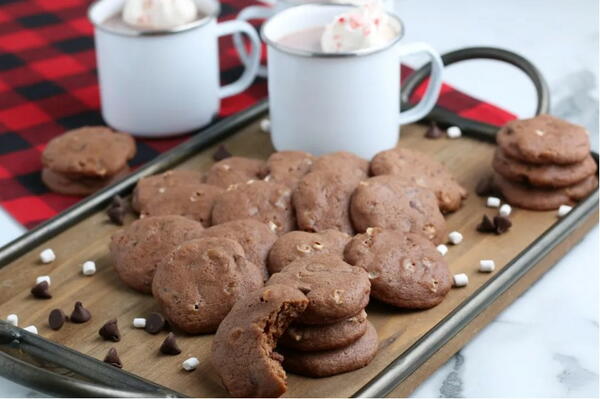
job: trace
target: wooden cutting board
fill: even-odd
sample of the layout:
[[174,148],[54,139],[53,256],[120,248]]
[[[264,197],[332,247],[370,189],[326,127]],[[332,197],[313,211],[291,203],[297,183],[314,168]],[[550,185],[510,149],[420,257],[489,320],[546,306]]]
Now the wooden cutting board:
[[[0,319],[11,313],[18,313],[21,326],[36,325],[41,336],[102,360],[110,346],[117,348],[125,370],[190,396],[217,397],[226,395],[210,363],[209,355],[212,335],[188,336],[178,332],[178,341],[183,351],[179,356],[162,356],[157,351],[166,334],[150,335],[132,327],[133,317],[142,317],[158,309],[151,296],[138,294],[121,283],[113,270],[108,253],[109,237],[119,228],[107,222],[105,214],[101,212],[78,223],[0,270]],[[462,209],[446,217],[449,229],[460,231],[464,236],[463,244],[451,246],[447,256],[452,273],[466,273],[471,281],[467,287],[452,289],[442,304],[426,311],[405,311],[377,303],[370,304],[367,309],[369,320],[376,326],[380,340],[380,349],[373,362],[361,370],[328,378],[312,379],[289,374],[287,397],[348,397],[356,392],[485,283],[493,274],[478,273],[479,259],[493,259],[496,263],[496,273],[557,221],[555,212],[536,212],[514,209],[511,216],[513,226],[510,232],[501,236],[478,233],[475,229],[483,214],[495,215],[498,210],[485,208],[485,200],[475,195],[474,188],[479,179],[489,171],[494,145],[468,138],[428,140],[424,138],[425,127],[418,125],[404,126],[399,145],[420,150],[445,163],[470,193]],[[454,353],[556,261],[567,249],[597,221],[597,212],[566,241],[558,247],[472,323],[468,325],[393,392],[393,396],[407,395],[424,379]],[[273,151],[269,136],[261,131],[256,122],[225,140],[228,149],[235,155],[265,158]],[[59,331],[50,330],[47,323],[48,313],[55,308],[61,308],[69,315],[75,301],[81,301],[93,314],[91,321],[80,325],[68,323]],[[38,275],[51,275],[53,299],[37,300],[28,293]],[[101,340],[97,332],[104,322],[117,317],[123,338],[117,344]],[[179,167],[205,170],[212,164],[214,146],[182,163]],[[58,258],[50,265],[39,264],[38,255],[43,248],[53,248]],[[196,356],[202,363],[194,372],[184,372],[180,363],[189,356]],[[81,274],[81,264],[87,260],[95,260],[99,272],[89,278]]]

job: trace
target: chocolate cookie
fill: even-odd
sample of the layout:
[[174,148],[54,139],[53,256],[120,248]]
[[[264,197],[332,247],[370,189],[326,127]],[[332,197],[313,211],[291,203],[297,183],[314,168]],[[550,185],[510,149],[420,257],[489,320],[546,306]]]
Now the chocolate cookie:
[[452,278],[446,262],[443,257],[432,243],[420,234],[406,233],[395,230],[386,230],[375,228],[366,233],[355,236],[347,246],[345,252],[345,259],[349,264],[360,267],[367,271],[371,282],[371,295],[377,299],[397,307],[415,309],[425,309],[435,306],[441,302],[452,286]]
[[182,243],[167,255],[161,262],[156,270],[152,285],[152,293],[169,322],[187,333],[213,333],[235,303],[249,293],[262,287],[264,283],[264,274],[260,267],[247,260],[243,248],[235,241],[225,238],[201,238]]
[[291,189],[283,185],[261,181],[251,181],[251,182],[235,185],[216,198],[212,214],[212,223],[215,225],[234,220],[252,218],[267,224],[276,234],[282,234],[295,228],[295,219],[291,201]]
[[585,128],[549,115],[540,115],[530,119],[518,120],[511,121],[501,128],[496,137],[498,144],[507,156],[530,163],[541,164],[569,164],[583,161],[589,154],[590,150],[589,135]]
[[372,361],[376,354],[379,346],[378,337],[376,330],[370,322],[367,322],[367,329],[364,335],[356,341],[348,346],[337,349],[327,351],[311,352],[303,352],[286,349],[282,351],[284,358],[283,364],[285,369],[290,372],[311,377],[326,377],[356,370],[366,366]]
[[150,217],[134,221],[131,225],[114,233],[111,238],[110,253],[117,273],[123,282],[135,290],[145,293],[151,293],[151,286],[156,268],[165,255],[181,243],[201,236],[204,230],[201,224],[192,220],[180,216],[172,215],[166,216]]
[[350,211],[353,223],[356,229],[361,232],[365,232],[368,227],[378,227],[406,232],[420,233],[438,245],[446,241],[446,226],[444,218],[440,212],[436,198],[432,191],[421,187],[407,185],[406,181],[393,175],[382,175],[363,181],[354,192],[350,206]]
[[370,284],[367,274],[363,269],[351,266],[338,257],[330,255],[324,255],[298,259],[285,267],[281,272],[273,274],[266,285],[279,284],[288,285],[300,289],[306,295],[310,302],[306,310],[298,320],[299,323],[312,325],[333,323],[338,322],[355,315],[367,305],[369,300]]
[[268,277],[267,268],[267,259],[270,249],[276,241],[278,237],[265,223],[252,219],[243,219],[241,220],[236,220],[213,226],[204,231],[203,237],[221,237],[231,239],[239,243],[244,250],[246,258],[251,262],[257,265],[261,266],[266,281]]
[[271,274],[281,271],[283,268],[296,259],[316,255],[335,255],[342,258],[344,249],[351,237],[347,234],[336,230],[325,230],[319,233],[314,233],[299,231],[293,231],[285,234],[278,239],[272,247],[269,253],[268,262],[268,267]]
[[516,159],[507,157],[500,148],[497,148],[493,160],[493,168],[502,176],[511,181],[528,184],[538,187],[556,188],[570,186],[575,184],[583,180],[596,172],[597,166],[592,156],[588,155],[583,161],[576,163],[564,165],[544,164],[531,164],[520,161]]
[[221,187],[226,189],[230,186],[236,184],[245,183],[250,180],[258,180],[262,178],[262,174],[264,170],[265,164],[262,160],[240,157],[228,157],[212,165],[206,174],[205,183]]
[[298,290],[288,286],[272,285],[250,293],[243,299],[236,303],[220,325],[212,342],[211,361],[223,384],[232,397],[278,397],[287,391],[286,375],[281,365],[282,356],[273,351],[279,338],[290,324],[304,311],[308,304],[308,299]]
[[201,223],[206,227],[210,226],[212,209],[216,199],[225,189],[212,185],[200,183],[188,183],[165,187],[161,190],[152,198],[144,202],[139,201],[140,217],[171,215],[178,215],[183,216]]
[[43,168],[41,176],[43,182],[48,188],[54,192],[67,195],[84,196],[89,195],[125,177],[130,171],[129,167],[125,166],[124,168],[113,175],[109,177],[103,178],[86,177],[74,178],[54,171],[48,168]]
[[105,126],[90,126],[71,130],[49,141],[42,155],[42,162],[45,167],[50,169],[54,172],[70,176],[84,176],[102,178],[114,175],[125,167],[128,160],[134,157],[136,150],[134,140],[130,135],[115,131]]
[[441,212],[450,212],[455,211],[461,207],[462,202],[467,196],[467,190],[458,183],[445,166],[427,155],[417,151],[399,147],[378,153],[373,159],[370,166],[372,176],[387,175],[395,175],[414,185],[432,190],[436,195]]
[[555,189],[549,189],[539,188],[509,181],[498,174],[494,174],[494,184],[499,189],[506,201],[512,205],[526,209],[535,210],[550,210],[559,208],[562,204],[571,205],[584,198],[598,187],[598,179],[595,174],[574,185]]
[[311,170],[316,172],[321,171],[337,172],[341,171],[348,172],[352,171],[358,179],[363,179],[367,177],[369,167],[369,163],[366,159],[361,158],[354,154],[349,152],[339,151],[341,152],[335,152],[323,155],[316,159]]
[[307,351],[311,352],[336,349],[347,346],[363,336],[367,328],[367,314],[363,309],[359,314],[336,323],[324,325],[311,325],[292,324],[286,331],[279,341],[279,344],[284,347],[300,351]]
[[339,170],[338,172],[326,171],[311,172],[301,180],[293,194],[293,202],[296,213],[297,222],[300,229],[313,232],[319,232],[329,229],[338,230],[352,235],[354,231],[350,218],[349,211],[350,198],[360,180],[356,173],[349,170]]
[[156,197],[170,189],[177,186],[191,184],[193,185],[203,183],[204,177],[202,173],[194,170],[183,170],[172,170],[159,174],[145,177],[139,180],[134,190],[132,197],[132,206],[135,211],[141,212],[141,204],[145,204],[152,200]]
[[291,188],[295,187],[301,178],[309,172],[315,159],[311,154],[301,151],[283,151],[273,153],[267,160],[265,169],[263,173],[265,181],[279,183],[287,186]]

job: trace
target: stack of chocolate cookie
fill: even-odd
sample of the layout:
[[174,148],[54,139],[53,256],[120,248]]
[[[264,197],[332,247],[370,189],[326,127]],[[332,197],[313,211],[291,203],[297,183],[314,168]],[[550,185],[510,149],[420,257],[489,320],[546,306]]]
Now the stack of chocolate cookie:
[[338,255],[317,255],[297,258],[279,272],[272,275],[266,286],[284,285],[296,288],[305,294],[309,301],[307,308],[284,333],[279,341],[279,350],[283,355],[283,365],[286,370],[299,374],[315,377],[324,377],[351,371],[366,366],[375,356],[378,346],[378,338],[375,330],[368,320],[364,309],[369,302],[370,284],[367,272],[344,262]]
[[62,194],[84,196],[95,192],[124,176],[130,171],[126,162],[135,156],[136,149],[134,140],[130,135],[114,131],[107,127],[95,126],[75,129],[53,139],[49,142],[42,155],[42,162],[44,166],[42,173],[42,180],[51,190]]
[[548,115],[540,115],[531,119],[511,121],[500,130],[497,136],[498,147],[493,160],[494,176],[494,185],[502,194],[507,202],[518,207],[534,210],[549,210],[556,209],[563,205],[572,205],[586,196],[598,187],[597,168],[596,163],[590,154],[589,133],[582,127]]

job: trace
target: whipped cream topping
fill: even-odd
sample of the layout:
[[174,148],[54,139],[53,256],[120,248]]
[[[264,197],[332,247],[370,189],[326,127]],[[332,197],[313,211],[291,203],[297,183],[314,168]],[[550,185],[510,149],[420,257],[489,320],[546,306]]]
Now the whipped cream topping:
[[135,27],[145,29],[166,29],[176,27],[191,22],[197,18],[198,11],[194,0],[126,0],[122,15],[124,22]]
[[370,1],[362,5],[337,16],[327,25],[321,38],[321,46],[323,51],[331,53],[342,52],[347,52],[376,47],[381,47],[395,38],[398,33],[391,25],[388,15],[384,9],[381,1]]

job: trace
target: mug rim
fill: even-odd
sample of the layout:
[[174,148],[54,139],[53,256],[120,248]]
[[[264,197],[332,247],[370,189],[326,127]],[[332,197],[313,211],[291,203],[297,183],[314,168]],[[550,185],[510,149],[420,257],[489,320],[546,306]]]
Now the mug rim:
[[363,56],[378,53],[384,51],[398,43],[404,37],[404,25],[401,19],[396,15],[386,10],[385,13],[390,17],[396,21],[399,27],[399,31],[393,39],[384,45],[372,48],[360,49],[351,51],[331,53],[322,51],[313,51],[300,49],[283,45],[276,41],[271,39],[266,35],[265,31],[269,24],[279,15],[293,9],[297,8],[313,6],[328,6],[352,8],[352,5],[318,1],[302,4],[289,7],[267,20],[262,26],[260,32],[261,39],[268,45],[278,50],[288,54],[312,58],[345,58]]
[[195,29],[205,25],[212,20],[217,18],[221,10],[221,5],[219,1],[209,0],[215,4],[215,7],[214,11],[205,15],[204,17],[182,25],[176,26],[171,28],[151,30],[140,30],[132,29],[127,31],[123,30],[113,29],[100,22],[97,23],[92,16],[93,9],[106,0],[94,0],[88,8],[87,16],[89,20],[95,28],[108,33],[120,36],[136,37],[145,36],[162,36],[180,33]]

